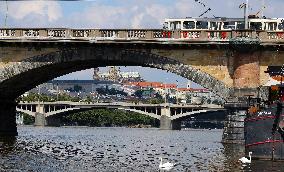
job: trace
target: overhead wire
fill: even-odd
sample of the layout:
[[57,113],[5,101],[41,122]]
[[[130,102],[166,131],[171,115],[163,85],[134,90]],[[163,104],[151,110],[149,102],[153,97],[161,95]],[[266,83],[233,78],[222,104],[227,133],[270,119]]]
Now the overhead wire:
[[[200,0],[196,0],[194,1],[200,4],[204,7],[207,8],[207,5]],[[198,16],[201,17],[207,13],[212,10],[209,6],[208,9],[205,11],[200,15]],[[215,17],[214,14],[213,16]]]

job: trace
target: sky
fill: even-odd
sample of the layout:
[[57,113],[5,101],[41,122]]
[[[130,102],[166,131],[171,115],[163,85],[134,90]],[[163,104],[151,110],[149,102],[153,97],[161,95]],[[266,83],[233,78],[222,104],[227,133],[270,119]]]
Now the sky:
[[[238,6],[246,0],[198,0],[200,3],[195,0],[100,0],[78,1],[45,1],[0,1],[0,27],[52,27],[85,28],[161,28],[165,18],[175,18],[194,17],[198,16],[209,8],[213,9],[203,17],[223,16],[228,17],[243,17],[243,12]],[[284,17],[283,9],[284,5],[284,0],[248,0],[250,1],[250,13],[255,14],[261,8],[264,1],[265,7],[264,15],[268,17]],[[149,80],[153,81],[170,82],[168,78],[173,81],[177,80],[181,83],[187,84],[187,80],[178,76],[164,72],[164,71],[139,67],[131,67],[127,68],[123,68],[123,71],[132,71],[136,70],[140,72],[142,76]],[[91,79],[92,73],[92,69],[79,72],[70,74],[70,75],[58,78],[59,79]]]

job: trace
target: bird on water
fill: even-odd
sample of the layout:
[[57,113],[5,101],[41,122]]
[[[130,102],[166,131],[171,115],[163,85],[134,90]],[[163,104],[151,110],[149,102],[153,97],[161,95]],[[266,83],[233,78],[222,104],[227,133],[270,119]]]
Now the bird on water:
[[162,160],[163,162],[162,157],[160,157],[160,162],[159,169],[162,170],[167,171],[171,170],[174,166],[176,164],[168,162],[164,163],[163,164]]
[[252,152],[249,152],[249,159],[245,157],[243,157],[239,159],[240,162],[245,164],[246,163],[251,163],[251,156]]

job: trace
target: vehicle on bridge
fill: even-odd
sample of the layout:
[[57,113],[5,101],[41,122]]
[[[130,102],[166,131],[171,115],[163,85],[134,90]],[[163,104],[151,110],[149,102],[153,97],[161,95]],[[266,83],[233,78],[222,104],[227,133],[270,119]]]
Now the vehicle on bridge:
[[[196,30],[218,30],[222,31],[231,30],[244,30],[245,28],[245,23],[244,18],[227,18],[223,17],[207,18],[196,18],[186,17],[188,18],[178,19],[165,19],[164,28],[164,29],[171,30],[191,31]],[[248,29],[250,30],[265,31],[276,31],[283,32],[284,30],[284,18],[259,18],[253,15],[248,17]],[[184,34],[186,33],[185,31]]]

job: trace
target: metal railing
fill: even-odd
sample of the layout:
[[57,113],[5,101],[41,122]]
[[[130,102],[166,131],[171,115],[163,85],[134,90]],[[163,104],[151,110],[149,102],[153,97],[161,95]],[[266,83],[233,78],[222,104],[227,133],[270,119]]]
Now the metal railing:
[[146,29],[120,29],[77,29],[55,28],[25,28],[21,29],[17,28],[12,29],[0,29],[0,39],[4,40],[7,39],[16,39],[14,40],[22,39],[27,40],[31,39],[52,40],[62,40],[67,39],[74,40],[78,39],[85,40],[100,39],[102,40],[107,39],[117,40],[115,39],[124,40],[165,40],[169,39],[177,41],[191,40],[194,41],[228,41],[233,38],[243,37],[248,38],[259,38],[261,42],[270,41],[284,41],[284,31],[274,31],[276,32],[268,31],[237,30],[232,31],[228,30],[219,31],[213,30],[196,30],[182,31],[178,30],[174,31],[154,29],[150,30]]

